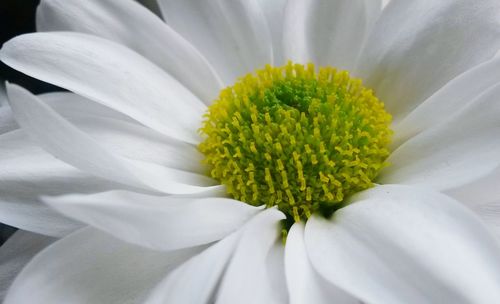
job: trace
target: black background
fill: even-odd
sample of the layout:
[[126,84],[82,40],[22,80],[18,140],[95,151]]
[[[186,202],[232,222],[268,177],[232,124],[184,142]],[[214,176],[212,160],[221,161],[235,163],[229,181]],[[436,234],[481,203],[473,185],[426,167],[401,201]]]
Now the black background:
[[[2,44],[15,36],[25,33],[33,32],[36,30],[35,19],[36,8],[40,0],[0,0],[0,44]],[[54,87],[46,83],[34,79],[16,71],[1,63],[0,64],[0,79],[9,81],[18,84],[35,93],[40,93],[54,90]]]

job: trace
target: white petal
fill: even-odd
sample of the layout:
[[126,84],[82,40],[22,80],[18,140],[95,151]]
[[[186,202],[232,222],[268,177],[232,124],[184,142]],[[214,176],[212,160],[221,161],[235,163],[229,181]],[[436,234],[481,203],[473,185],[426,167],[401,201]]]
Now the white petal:
[[[120,113],[74,93],[64,92],[52,92],[38,95],[38,97],[53,108],[57,112],[61,115],[67,118],[82,117],[97,117],[117,119],[129,122],[134,122],[136,121]],[[14,117],[7,99],[7,96],[3,84],[0,88],[0,134],[8,132],[19,128],[14,119]]]
[[360,304],[357,299],[344,292],[337,287],[324,280],[314,269],[311,264],[306,250],[304,238],[304,225],[295,223],[291,228],[287,236],[285,255],[286,277],[291,304],[313,303],[318,304],[336,303],[337,304]]
[[471,209],[479,216],[493,234],[500,240],[500,201],[495,201],[486,203],[482,203],[474,202],[474,205],[470,205]]
[[267,25],[266,18],[256,0],[225,0],[209,1],[187,0],[180,1],[176,0],[159,0],[159,4],[166,22],[175,30],[191,42],[209,61],[216,69],[226,85],[232,84],[236,79],[258,68],[262,68],[266,64],[272,64],[272,43],[270,31]]
[[120,45],[98,37],[76,33],[55,33],[38,33],[19,36],[4,44],[0,53],[0,59],[8,65],[24,73],[75,92],[131,116],[147,126],[174,138],[192,143],[199,142],[197,130],[200,126],[205,107],[201,101],[177,81],[153,64],[136,53]]
[[18,126],[13,117],[13,115],[9,105],[4,105],[6,106],[0,106],[0,134],[1,134],[14,130],[18,128]]
[[70,193],[88,194],[122,188],[118,185],[84,173],[58,160],[31,142],[21,129],[4,134],[0,136],[0,222],[22,229],[53,236],[63,236],[82,226],[81,224],[58,213],[44,204],[39,199],[39,195],[62,195]]
[[283,50],[283,35],[284,19],[285,7],[288,0],[258,0],[260,6],[266,17],[268,26],[271,34],[273,53],[274,65],[278,66],[286,64]]
[[176,169],[204,174],[206,169],[201,163],[202,156],[194,146],[168,138],[135,122],[127,117],[119,113],[73,93],[58,92],[45,94],[37,96],[43,101],[48,104],[63,117],[67,119],[79,129],[88,134],[100,144],[112,152],[130,159],[148,162]]
[[290,303],[285,273],[285,263],[284,259],[285,255],[285,250],[284,245],[282,240],[279,240],[272,246],[267,256],[266,261],[267,276],[269,280],[269,286],[273,291],[271,296],[274,303]]
[[17,124],[14,119],[13,116],[12,112],[8,103],[6,93],[3,84],[0,84],[0,135],[2,134],[18,128]]
[[3,82],[1,85],[0,83],[0,108],[4,106],[8,105],[7,97],[5,89]]
[[37,31],[73,31],[91,34],[118,42],[134,50],[168,72],[208,104],[216,97],[221,87],[221,82],[206,59],[188,42],[165,24],[162,20],[145,8],[132,0],[89,0],[84,2],[77,0],[42,0],[37,10]]
[[232,255],[240,236],[240,233],[234,233],[215,244],[211,246],[203,252],[181,265],[169,274],[152,292],[145,304],[182,303],[213,303],[213,297],[222,275]]
[[[112,183],[86,174],[58,160],[41,149],[36,145],[21,131],[0,135],[0,207],[2,211],[0,215],[0,221],[15,227],[43,234],[55,236],[63,236],[79,228],[81,224],[62,215],[50,208],[39,200],[39,195],[62,195],[70,193],[95,193],[123,187],[118,184]],[[132,122],[130,118],[110,109],[72,93],[59,92],[40,95],[39,97],[49,104],[60,114],[69,119],[95,117]]]
[[72,195],[60,197],[44,198],[43,200],[58,211],[66,215],[103,230],[126,241],[159,250],[172,250],[186,247],[190,247],[217,241],[241,227],[247,220],[262,210],[262,208],[254,207],[236,200],[221,198],[192,198],[168,196],[162,197],[140,194],[132,192],[125,192],[113,191],[88,196],[78,195]]
[[9,97],[16,119],[23,129],[47,151],[58,158],[88,173],[134,187],[139,187],[150,190],[156,190],[171,193],[187,194],[212,190],[208,186],[210,181],[204,176],[179,170],[173,169],[144,162],[127,159],[113,153],[99,144],[89,136],[78,129],[42,102],[35,96],[20,87],[13,85],[7,85]]
[[[493,202],[500,201],[500,189],[499,185],[500,175],[500,166],[496,166],[487,174],[466,184],[460,185],[454,188],[448,189],[444,192],[448,195],[453,197],[469,206],[476,207],[480,207],[481,205]],[[500,226],[500,221],[497,222]]]
[[434,94],[393,127],[395,133],[394,146],[398,146],[413,136],[442,122],[448,117],[458,112],[464,108],[477,97],[500,82],[500,58],[496,58],[489,61],[463,73],[455,78]]
[[331,65],[343,69],[352,69],[366,37],[373,25],[381,10],[381,2],[377,0],[291,0],[287,2],[284,25],[284,41],[285,57],[294,61],[303,63],[312,62],[321,66]]
[[[271,282],[266,262],[271,250],[274,248],[275,243],[280,241],[280,226],[279,221],[284,219],[284,215],[275,209],[267,209],[258,215],[249,222],[242,233],[241,239],[237,247],[223,279],[216,301],[221,304],[230,303],[276,303],[280,295],[274,294],[277,291],[272,289]],[[281,274],[283,280],[285,280],[284,274]]]
[[185,143],[170,139],[145,127],[127,122],[96,117],[87,117],[83,118],[71,119],[70,122],[97,141],[101,145],[116,154],[133,160],[141,161],[163,166],[170,168],[202,174],[204,174],[208,171],[202,163],[202,154],[193,146]]
[[393,152],[387,160],[391,165],[382,170],[377,182],[384,184],[396,183],[422,185],[426,185],[438,190],[446,190],[456,188],[475,181],[491,173],[495,168],[500,166],[500,139],[498,135],[500,131],[500,103],[498,99],[500,92],[500,84],[484,92],[484,93],[455,115],[445,120],[440,124],[423,132],[407,141]]
[[387,5],[374,27],[361,54],[356,74],[362,78],[367,86],[373,88],[377,96],[385,103],[388,110],[397,120],[401,118],[456,76],[476,65],[491,59],[500,47],[500,2],[496,0],[471,1],[467,0],[428,0],[416,1],[394,0]]
[[390,185],[377,187],[362,193],[354,199],[356,202],[338,211],[331,220],[315,217],[309,219],[305,232],[306,248],[311,261],[316,270],[329,281],[368,303],[378,304],[405,303],[409,304],[434,303],[490,303],[500,299],[500,249],[497,242],[474,214],[456,201],[444,195],[420,188]]
[[110,108],[93,101],[80,95],[68,92],[52,92],[38,95],[36,96],[45,103],[46,103],[62,116],[68,119],[87,117],[95,117],[119,120],[139,124],[138,122],[123,114]]
[[13,284],[6,297],[5,304],[58,304],[101,303],[106,304],[141,303],[147,296],[150,290],[174,267],[200,251],[200,247],[165,253],[149,250],[122,242],[95,230],[88,228],[71,235],[55,243],[34,258],[19,275]]
[[5,297],[7,290],[15,278],[22,269],[36,254],[54,241],[56,239],[49,237],[22,231],[16,231],[0,248],[0,301],[2,301]]

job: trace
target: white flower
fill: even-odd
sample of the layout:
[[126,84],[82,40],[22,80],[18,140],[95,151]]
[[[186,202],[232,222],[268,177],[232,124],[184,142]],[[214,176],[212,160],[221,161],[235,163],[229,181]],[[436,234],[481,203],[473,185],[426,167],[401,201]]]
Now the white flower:
[[[496,0],[393,0],[382,12],[379,0],[250,0],[244,1],[158,0],[167,24],[136,3],[128,0],[42,0],[36,16],[39,33],[16,37],[1,48],[0,59],[17,70],[74,92],[35,96],[16,85],[7,84],[10,105],[21,128],[0,135],[0,221],[30,231],[62,238],[37,255],[16,278],[4,303],[360,303],[495,303],[500,301],[500,248],[490,230],[498,227],[500,144],[500,102],[500,59],[493,58],[500,46],[500,3]],[[332,66],[351,71],[382,100],[393,119],[394,139],[388,161],[392,164],[380,172],[375,187],[357,193],[329,219],[315,213],[306,221],[293,223],[283,246],[279,223],[286,215],[277,208],[256,207],[226,197],[225,189],[205,175],[196,146],[201,140],[197,132],[208,106],[225,86],[232,85],[237,78],[269,64],[281,66],[289,59],[301,63],[313,62],[319,66]]]

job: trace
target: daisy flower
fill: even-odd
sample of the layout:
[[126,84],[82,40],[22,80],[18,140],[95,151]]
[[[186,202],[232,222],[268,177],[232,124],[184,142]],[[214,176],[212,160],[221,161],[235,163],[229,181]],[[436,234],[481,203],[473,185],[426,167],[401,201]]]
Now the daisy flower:
[[[497,236],[499,187],[500,60],[494,57],[500,46],[500,3],[496,0],[394,0],[384,7],[377,0],[213,0],[158,0],[163,20],[132,0],[42,0],[37,12],[38,32],[17,37],[2,46],[0,60],[17,70],[70,91],[36,96],[14,84],[6,84],[9,102],[19,128],[0,135],[0,221],[26,230],[60,238],[35,256],[18,275],[6,296],[5,303],[381,303],[495,303],[500,301],[500,249]],[[14,239],[12,252],[24,242]],[[41,241],[35,251],[54,240]]]

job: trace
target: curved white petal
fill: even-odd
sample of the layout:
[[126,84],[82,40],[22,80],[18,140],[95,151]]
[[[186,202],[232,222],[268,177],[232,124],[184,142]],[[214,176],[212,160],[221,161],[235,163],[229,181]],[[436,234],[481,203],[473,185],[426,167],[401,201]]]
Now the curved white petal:
[[295,223],[291,228],[287,236],[285,252],[285,265],[288,290],[291,304],[301,304],[305,303],[326,304],[330,303],[343,304],[359,304],[360,302],[355,298],[336,287],[325,280],[315,271],[308,257],[304,239],[304,224],[300,223]]
[[285,64],[285,61],[283,47],[283,35],[284,19],[285,7],[288,0],[258,0],[260,6],[265,16],[266,16],[267,22],[271,35],[273,51],[273,61],[275,66],[280,66]]
[[[64,117],[68,118],[83,117],[93,117],[95,116],[105,118],[117,119],[129,122],[136,122],[136,121],[127,116],[79,95],[68,92],[53,92],[36,95],[46,103],[50,105],[54,110]],[[14,117],[7,99],[7,95],[2,84],[0,87],[0,134],[8,132],[19,128],[14,119]]]
[[394,146],[398,146],[413,136],[446,120],[446,118],[458,112],[464,108],[482,93],[500,83],[500,58],[495,58],[474,68],[463,73],[448,83],[420,105],[399,122],[392,127],[395,132]]
[[[453,197],[471,207],[479,207],[484,204],[500,201],[500,189],[499,185],[500,177],[500,164],[492,169],[489,173],[482,176],[468,183],[460,185],[454,188],[448,189],[444,192],[448,195]],[[497,222],[500,226],[500,221]]]
[[263,209],[234,200],[223,198],[192,198],[169,196],[160,197],[130,192],[113,191],[88,196],[80,195],[71,195],[60,197],[46,197],[42,199],[59,212],[107,232],[126,241],[154,249],[163,250],[172,250],[204,244],[219,240],[239,228],[248,220]]
[[137,123],[126,116],[89,100],[76,94],[63,92],[42,94],[38,96],[43,102],[48,104],[58,113],[110,151],[129,159],[153,163],[171,168],[203,174],[206,169],[201,162],[202,156],[196,148],[192,145],[168,138],[156,132]]
[[16,231],[0,248],[0,302],[4,299],[8,289],[18,274],[27,263],[40,251],[53,242],[55,238],[44,236],[23,231]]
[[89,194],[123,188],[119,185],[84,173],[58,160],[31,142],[21,129],[0,135],[0,222],[22,229],[52,236],[63,236],[79,228],[81,224],[62,215],[50,208],[39,200],[39,195],[63,195],[73,193]]
[[[236,249],[223,279],[215,302],[219,304],[234,303],[276,303],[282,296],[278,294],[273,294],[278,290],[273,290],[271,284],[272,280],[268,272],[267,258],[277,242],[280,242],[280,226],[279,221],[284,219],[284,215],[276,209],[267,209],[256,216],[248,223],[242,233],[240,241]],[[286,279],[283,272],[281,276],[282,281]]]
[[500,47],[500,2],[493,0],[472,1],[468,0],[423,0],[419,1],[399,0],[392,0],[385,8],[377,22],[364,47],[355,74],[365,80],[365,85],[374,89],[376,94],[384,103],[397,122],[418,105],[456,76],[473,67],[492,58]]
[[184,303],[211,304],[213,300],[215,293],[224,271],[228,263],[239,240],[240,233],[236,232],[211,246],[203,252],[184,263],[174,270],[152,291],[145,304]]
[[85,133],[89,135],[105,148],[112,152],[129,159],[150,163],[184,171],[195,172],[193,173],[204,174],[208,171],[202,163],[202,154],[197,150],[195,146],[167,138],[161,134],[155,132],[148,128],[139,125],[117,120],[94,117],[87,117],[83,118],[70,119],[70,122]]
[[474,204],[469,205],[474,212],[479,215],[479,216],[493,234],[500,240],[500,202],[497,198],[497,200],[486,203],[482,202],[473,202]]
[[14,130],[18,128],[18,126],[13,117],[13,115],[9,105],[4,105],[6,106],[0,106],[0,134],[1,134]]
[[213,190],[209,186],[211,181],[204,176],[179,170],[156,165],[149,163],[128,159],[115,154],[99,144],[92,138],[84,133],[62,117],[32,94],[18,86],[8,85],[9,98],[17,121],[29,135],[51,154],[85,172],[130,186],[176,194],[188,194]]
[[119,112],[77,94],[69,92],[51,92],[38,95],[36,96],[62,116],[68,119],[87,117],[95,117],[119,120],[131,123],[135,123],[139,125],[139,123],[131,118]]
[[500,110],[500,101],[498,97],[500,93],[500,84],[485,92],[456,114],[434,127],[424,131],[406,142],[394,151],[387,160],[391,165],[382,170],[377,182],[384,184],[394,183],[424,185],[440,190],[453,189],[472,182],[487,175],[500,166]]
[[288,0],[286,9],[284,23],[284,44],[285,58],[302,63],[312,62],[320,66],[329,65],[348,70],[353,68],[364,41],[381,11],[381,0],[376,0]]
[[473,213],[456,201],[442,194],[415,187],[389,185],[377,187],[366,191],[357,196],[352,204],[338,211],[330,221],[316,216],[308,220],[305,232],[305,239],[307,251],[313,266],[324,278],[366,302],[375,304],[468,303],[490,303],[500,299],[500,249],[496,240]]
[[174,267],[201,251],[201,248],[193,248],[165,253],[146,249],[125,243],[93,229],[86,228],[54,243],[35,257],[24,269],[14,282],[6,297],[5,304],[58,304],[101,303],[106,304],[141,303],[148,295],[150,290]]
[[174,138],[195,144],[199,142],[197,130],[200,126],[205,106],[199,99],[172,77],[138,54],[114,42],[86,34],[51,32],[30,34],[19,36],[4,44],[0,52],[0,59],[8,65],[24,73],[75,92],[130,116],[147,126]]
[[272,57],[272,43],[270,31],[267,25],[266,18],[256,0],[223,0],[209,1],[187,0],[180,1],[176,0],[158,0],[159,4],[166,22],[175,30],[191,42],[209,61],[216,69],[226,85],[232,84],[237,78],[273,62]]
[[[81,224],[58,213],[39,200],[39,195],[48,195],[55,196],[73,193],[87,194],[124,188],[118,184],[106,181],[84,173],[58,160],[41,149],[28,138],[23,131],[19,130],[0,135],[0,207],[2,211],[0,215],[0,222],[26,230],[53,236],[63,236],[79,228]],[[38,97],[51,106],[61,115],[69,119],[95,118],[119,120],[131,123],[131,119],[126,116],[73,93],[58,92],[39,95]]]
[[274,243],[269,252],[266,258],[266,264],[267,276],[269,280],[269,286],[273,291],[271,296],[273,303],[290,303],[286,279],[285,270],[285,263],[284,259],[285,255],[285,250],[284,245],[282,240]]
[[118,42],[134,50],[165,70],[193,92],[207,104],[215,98],[221,88],[221,82],[208,62],[191,44],[165,24],[162,20],[144,7],[132,0],[90,0],[86,1],[72,0],[43,0],[37,8],[37,31],[72,31],[86,33],[98,36]]
[[0,84],[0,135],[2,134],[18,128],[18,127],[13,117],[13,115],[7,100],[5,89],[3,84]]

